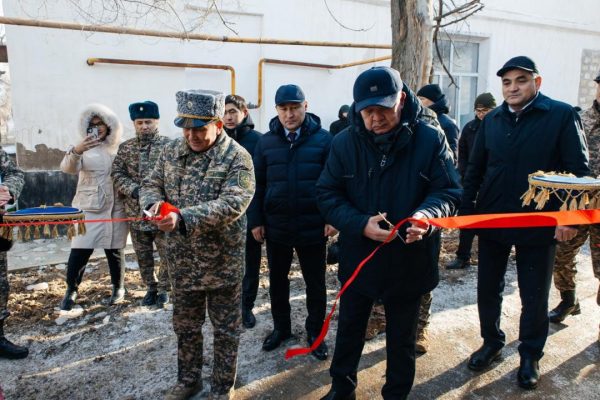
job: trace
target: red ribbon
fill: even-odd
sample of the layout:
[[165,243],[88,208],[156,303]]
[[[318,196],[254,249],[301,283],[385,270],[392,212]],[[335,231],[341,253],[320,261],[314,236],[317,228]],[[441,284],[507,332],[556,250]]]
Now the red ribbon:
[[396,224],[384,242],[378,245],[366,258],[361,261],[351,276],[342,287],[336,296],[331,310],[324,321],[320,334],[310,347],[304,348],[293,348],[286,351],[285,358],[288,359],[300,355],[305,355],[315,350],[322,342],[327,334],[332,316],[335,311],[338,300],[354,280],[364,266],[383,246],[391,241],[396,235],[398,228],[408,221],[421,222],[425,221],[434,226],[447,229],[502,228],[547,227],[555,226],[582,225],[600,223],[600,208],[591,210],[581,210],[550,212],[513,213],[499,214],[489,214],[415,220],[411,218],[404,219]]

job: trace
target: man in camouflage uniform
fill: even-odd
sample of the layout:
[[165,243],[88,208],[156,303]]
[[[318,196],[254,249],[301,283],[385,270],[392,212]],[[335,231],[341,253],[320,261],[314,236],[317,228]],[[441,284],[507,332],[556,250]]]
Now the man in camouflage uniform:
[[[563,321],[567,316],[580,314],[580,307],[575,293],[576,285],[576,266],[575,257],[580,248],[589,237],[594,274],[596,278],[600,280],[600,249],[597,245],[600,241],[600,224],[595,225],[584,225],[578,226],[578,234],[570,241],[558,243],[553,274],[555,287],[560,291],[561,301],[556,308],[550,311],[549,316],[550,321],[557,323]],[[589,147],[590,168],[594,177],[600,176],[600,72],[594,80],[596,84],[596,97],[591,107],[580,114]],[[600,306],[600,286],[597,295],[597,302]],[[600,341],[600,331],[598,340]]]
[[178,115],[174,125],[183,128],[183,136],[166,145],[152,172],[143,182],[140,199],[141,206],[152,213],[159,210],[164,200],[177,208],[156,222],[158,228],[164,232],[170,261],[168,265],[173,288],[173,326],[178,339],[178,382],[171,390],[166,399],[187,399],[202,390],[203,338],[202,329],[207,309],[214,330],[214,361],[209,398],[228,399],[235,380],[241,318],[241,283],[244,266],[246,227],[245,212],[253,196],[255,188],[253,165],[251,155],[223,131],[224,95],[218,92],[197,90],[179,91],[176,96]]
[[[140,216],[139,196],[142,179],[151,173],[164,146],[171,140],[167,137],[159,135],[159,109],[156,103],[149,101],[130,104],[129,111],[137,136],[124,142],[120,146],[112,167],[112,176],[117,190],[125,196],[125,208],[128,216]],[[148,290],[142,301],[142,305],[147,306],[156,305],[161,307],[168,302],[168,291],[170,287],[166,265],[167,261],[164,249],[164,237],[153,224],[145,221],[130,222],[130,231],[133,245],[138,261],[141,276]],[[161,266],[157,277],[155,270],[153,248],[155,242],[161,261]]]
[[[7,340],[4,334],[4,321],[10,314],[7,309],[9,290],[9,283],[7,273],[7,251],[0,251],[0,358],[19,359],[27,357],[29,352],[27,348],[16,345]],[[0,174],[1,178],[0,189],[0,208],[4,208],[6,204],[14,202],[18,197],[24,184],[24,175],[23,171],[16,167],[5,151],[0,148]]]

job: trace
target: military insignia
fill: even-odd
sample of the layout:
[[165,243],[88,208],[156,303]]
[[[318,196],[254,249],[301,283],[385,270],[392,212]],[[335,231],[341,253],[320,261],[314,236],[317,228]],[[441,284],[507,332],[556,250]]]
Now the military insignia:
[[251,189],[253,185],[252,180],[252,174],[250,171],[242,170],[238,172],[238,186],[239,186],[244,189]]

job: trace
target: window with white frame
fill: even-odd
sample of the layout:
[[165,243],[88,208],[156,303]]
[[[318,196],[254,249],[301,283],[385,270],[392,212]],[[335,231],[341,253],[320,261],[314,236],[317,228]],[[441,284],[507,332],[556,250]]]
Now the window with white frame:
[[456,40],[440,40],[438,45],[445,65],[448,69],[456,82],[456,86],[452,84],[451,80],[443,68],[434,49],[434,70],[433,83],[439,84],[450,103],[450,111],[449,116],[455,119],[461,129],[468,122],[474,118],[473,105],[477,95],[478,77],[479,53],[479,43]]

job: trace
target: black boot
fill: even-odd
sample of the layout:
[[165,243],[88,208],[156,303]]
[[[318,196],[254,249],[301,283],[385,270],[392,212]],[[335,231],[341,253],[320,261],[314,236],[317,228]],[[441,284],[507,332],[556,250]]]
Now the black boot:
[[561,297],[561,301],[558,306],[549,312],[549,318],[550,322],[556,323],[560,323],[570,315],[577,315],[581,313],[580,306],[576,297],[574,289],[567,291],[563,291],[560,293]]
[[169,301],[169,295],[167,291],[162,291],[158,293],[156,300],[156,306],[159,308],[164,308],[167,303],[168,305]]
[[70,311],[73,307],[75,304],[78,295],[77,288],[73,287],[68,287],[66,291],[65,295],[62,301],[61,300],[60,308],[61,310]]
[[4,324],[4,320],[0,320],[0,358],[15,359],[22,359],[27,357],[29,353],[28,348],[16,345],[11,342],[5,338],[3,328]]
[[152,306],[156,304],[157,300],[157,295],[158,293],[156,289],[149,289],[146,293],[141,303],[142,306]]
[[121,303],[124,299],[125,295],[125,291],[124,287],[120,287],[116,286],[113,285],[112,294],[109,303],[111,305],[113,305]]
[[256,323],[256,319],[253,313],[251,308],[243,308],[242,311],[242,323],[244,327],[249,329],[254,327]]

